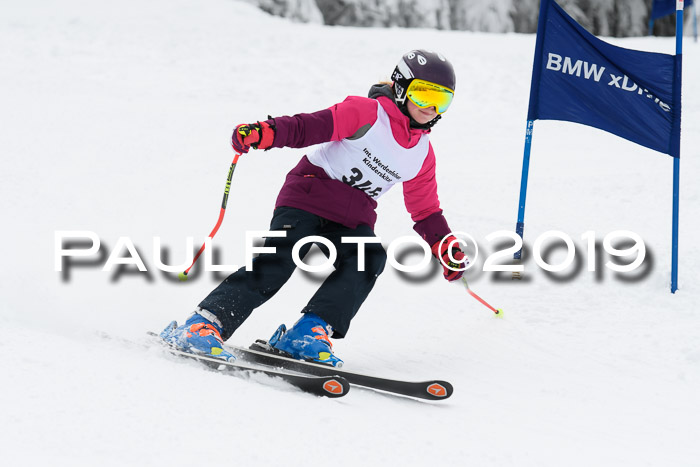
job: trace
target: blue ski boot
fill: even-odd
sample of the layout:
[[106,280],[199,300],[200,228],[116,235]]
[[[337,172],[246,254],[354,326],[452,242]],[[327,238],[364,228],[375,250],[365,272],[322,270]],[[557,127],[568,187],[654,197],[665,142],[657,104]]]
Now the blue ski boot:
[[288,331],[283,323],[269,340],[269,345],[276,349],[288,354],[297,359],[322,363],[338,367],[342,367],[343,361],[334,355],[328,334],[332,328],[322,319],[313,313],[307,313]]
[[[235,356],[223,348],[223,341],[220,334],[222,329],[216,317],[206,310],[201,309],[197,309],[188,319],[184,325],[178,327],[177,322],[173,321],[161,332],[160,337],[166,342],[185,352],[196,354],[209,356],[231,362],[236,360]],[[205,318],[206,315],[209,319]]]

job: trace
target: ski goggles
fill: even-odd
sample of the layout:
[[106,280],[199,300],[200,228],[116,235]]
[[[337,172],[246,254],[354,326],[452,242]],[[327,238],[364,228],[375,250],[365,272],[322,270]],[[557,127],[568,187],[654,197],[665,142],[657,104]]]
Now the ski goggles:
[[442,114],[447,110],[451,103],[454,95],[454,91],[446,87],[427,81],[419,79],[415,79],[409,84],[406,95],[415,105],[421,108],[435,107],[438,114]]

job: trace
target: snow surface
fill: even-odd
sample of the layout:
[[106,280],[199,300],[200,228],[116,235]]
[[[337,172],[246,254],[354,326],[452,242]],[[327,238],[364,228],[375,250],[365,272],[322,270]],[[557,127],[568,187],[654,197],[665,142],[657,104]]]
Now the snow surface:
[[[171,319],[182,320],[220,279],[212,272],[182,284],[155,268],[153,236],[160,236],[172,263],[185,262],[185,238],[194,235],[197,247],[214,224],[232,154],[227,141],[234,124],[325,108],[351,94],[364,95],[372,83],[388,77],[402,52],[418,47],[438,49],[454,61],[459,81],[455,103],[434,131],[441,201],[452,229],[466,231],[479,240],[483,254],[495,250],[484,237],[515,225],[534,36],[395,29],[360,29],[296,24],[264,14],[249,4],[228,0],[163,0],[110,2],[29,0],[2,4],[0,19],[0,80],[4,265],[0,285],[0,449],[3,466],[155,465],[263,465],[686,466],[699,464],[700,314],[700,251],[695,240],[699,219],[700,54],[697,43],[685,42],[679,292],[669,293],[672,159],[592,128],[560,122],[536,122],[525,233],[527,245],[552,228],[569,234],[578,246],[579,269],[547,276],[530,260],[522,283],[473,269],[468,276],[473,290],[506,313],[499,321],[459,285],[446,283],[434,268],[422,281],[387,269],[355,320],[348,338],[335,344],[348,369],[410,379],[443,378],[453,381],[455,396],[443,403],[425,403],[354,389],[345,399],[319,399],[278,383],[250,382],[210,372],[145,347],[145,331],[162,329]],[[245,230],[266,230],[279,186],[304,150],[284,149],[245,155],[234,176],[226,219],[215,240],[224,263],[243,264]],[[626,281],[603,266],[608,256],[602,253],[595,274],[586,270],[584,231],[595,231],[598,240],[618,228],[637,232],[650,253],[641,277]],[[292,325],[320,279],[297,273],[277,296],[257,311],[230,341],[242,345],[271,334],[281,321]],[[91,230],[101,237],[103,256],[65,276],[54,270],[54,232],[60,230]],[[382,198],[376,230],[385,242],[414,232],[399,187]],[[101,266],[123,235],[132,239],[150,272],[102,272]],[[673,53],[673,38],[640,38],[613,41],[625,47]],[[560,262],[564,250],[557,249],[549,261]]]

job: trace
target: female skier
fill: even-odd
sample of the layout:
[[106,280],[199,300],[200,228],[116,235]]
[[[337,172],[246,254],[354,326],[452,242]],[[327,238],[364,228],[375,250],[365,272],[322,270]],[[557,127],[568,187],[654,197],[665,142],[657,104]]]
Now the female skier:
[[[451,232],[439,206],[435,170],[435,156],[429,140],[430,131],[450,105],[456,88],[453,66],[440,54],[424,50],[413,50],[402,57],[392,74],[392,83],[371,86],[368,98],[352,96],[330,108],[313,113],[279,117],[256,123],[237,125],[232,137],[232,148],[239,153],[247,153],[250,148],[266,150],[275,147],[300,148],[325,143],[304,157],[288,174],[277,199],[269,230],[285,232],[285,237],[267,237],[265,247],[275,247],[277,252],[256,256],[251,272],[242,268],[228,277],[202,301],[183,326],[174,321],[160,334],[163,339],[185,351],[233,360],[234,356],[223,348],[223,344],[254,310],[276,294],[296,269],[291,251],[297,241],[308,236],[321,236],[332,242],[337,252],[334,269],[302,311],[303,315],[290,330],[282,324],[269,341],[270,345],[294,358],[339,366],[343,361],[334,355],[329,337],[344,338],[353,318],[373,287],[386,262],[386,254],[380,243],[341,242],[341,237],[374,237],[376,200],[396,183],[403,183],[405,205],[415,223],[414,229],[431,247],[432,252],[442,263],[447,281],[459,280],[468,261],[455,240]],[[364,248],[364,269],[358,263],[358,248]],[[312,243],[307,243],[299,250],[300,259],[308,253]]]

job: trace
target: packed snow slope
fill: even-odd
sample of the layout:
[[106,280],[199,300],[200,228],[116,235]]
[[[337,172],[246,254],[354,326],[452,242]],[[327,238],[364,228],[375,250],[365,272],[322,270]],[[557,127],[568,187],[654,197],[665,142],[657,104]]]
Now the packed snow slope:
[[[525,236],[530,252],[536,239],[551,229],[566,233],[577,244],[574,265],[559,273],[545,274],[529,255],[523,281],[482,271],[484,260],[504,239],[489,242],[486,235],[515,226],[534,36],[480,34],[413,29],[362,29],[296,24],[264,14],[248,4],[231,0],[67,1],[30,0],[3,4],[0,16],[1,178],[3,264],[0,283],[0,449],[3,466],[343,465],[602,466],[697,466],[700,419],[700,250],[696,239],[700,224],[700,46],[685,38],[683,132],[681,170],[680,291],[670,294],[672,158],[591,128],[562,122],[535,122]],[[439,49],[454,62],[458,78],[455,102],[431,136],[437,156],[440,200],[452,229],[471,233],[482,249],[468,277],[473,290],[506,313],[499,321],[459,284],[447,284],[437,268],[405,275],[388,266],[336,351],[350,369],[405,379],[445,378],[455,384],[455,395],[443,403],[423,403],[355,389],[342,400],[319,399],[266,379],[247,381],[206,371],[146,346],[145,332],[161,330],[171,319],[183,320],[224,274],[200,271],[186,284],[157,269],[159,236],[165,264],[185,263],[187,236],[198,246],[215,223],[232,154],[227,140],[234,124],[325,108],[351,95],[365,95],[370,85],[389,76],[401,54],[413,48]],[[219,264],[244,264],[245,231],[267,230],[278,188],[305,150],[280,149],[244,155],[235,172],[225,221],[215,240]],[[324,276],[297,272],[279,294],[258,310],[229,341],[241,345],[269,336],[282,321],[290,325]],[[645,242],[648,257],[638,271],[620,275],[607,268],[602,239],[615,229],[636,232]],[[414,235],[399,186],[381,198],[376,231],[386,246],[399,236]],[[55,271],[56,231],[92,231],[101,240],[99,252]],[[627,48],[673,53],[673,38],[641,38],[613,41]],[[148,271],[140,273],[134,265],[101,271],[108,258],[132,258],[120,237],[129,237]],[[588,271],[588,246],[582,235],[591,230],[597,243],[596,272]],[[546,259],[554,265],[566,257],[562,241]],[[420,260],[416,253],[402,256],[406,264]]]

